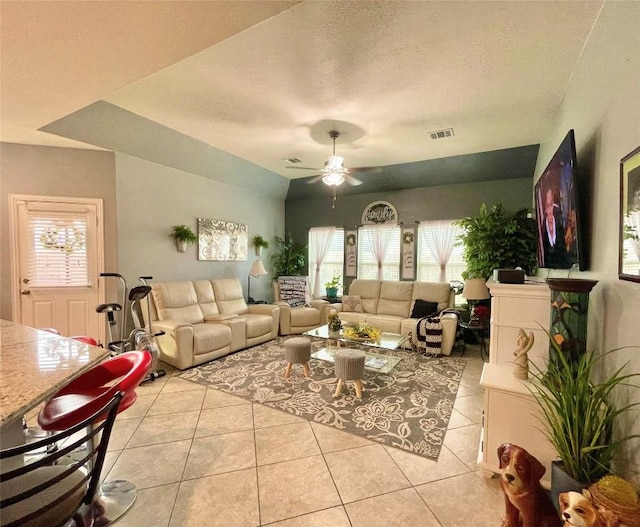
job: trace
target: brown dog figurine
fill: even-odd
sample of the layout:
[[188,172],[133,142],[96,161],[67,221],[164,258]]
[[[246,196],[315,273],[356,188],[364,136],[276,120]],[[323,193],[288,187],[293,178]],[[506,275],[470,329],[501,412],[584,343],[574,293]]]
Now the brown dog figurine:
[[505,499],[506,514],[502,522],[501,527],[562,527],[562,522],[549,497],[540,484],[540,480],[545,472],[545,467],[524,449],[516,445],[505,443],[498,448],[498,453],[500,473],[500,485],[504,493]]

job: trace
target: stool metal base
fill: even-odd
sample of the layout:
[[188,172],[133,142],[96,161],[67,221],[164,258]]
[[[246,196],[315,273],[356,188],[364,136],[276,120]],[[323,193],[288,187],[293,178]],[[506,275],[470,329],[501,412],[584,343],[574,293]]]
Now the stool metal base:
[[134,483],[124,480],[114,480],[105,482],[101,486],[99,492],[93,500],[91,508],[91,514],[96,525],[107,526],[115,522],[123,516],[133,505],[137,497],[137,489]]

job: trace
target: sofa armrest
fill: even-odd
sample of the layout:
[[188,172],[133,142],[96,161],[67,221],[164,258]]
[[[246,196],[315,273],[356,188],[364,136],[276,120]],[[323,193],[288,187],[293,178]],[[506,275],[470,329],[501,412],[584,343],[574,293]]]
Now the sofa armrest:
[[279,317],[279,312],[280,308],[279,305],[273,304],[252,304],[248,306],[248,312],[254,314],[260,314],[271,315],[275,317]]
[[160,358],[171,365],[182,370],[193,366],[193,351],[194,341],[193,328],[192,324],[183,321],[171,320],[163,320],[153,322],[154,332],[163,330],[164,334],[155,338],[160,352]]
[[456,339],[458,324],[458,315],[455,313],[445,313],[440,315],[440,322],[442,326],[442,354],[447,356],[451,354],[452,349]]
[[317,300],[311,300],[310,305],[310,306],[321,310],[324,308],[323,307],[331,305],[328,301],[316,299]]

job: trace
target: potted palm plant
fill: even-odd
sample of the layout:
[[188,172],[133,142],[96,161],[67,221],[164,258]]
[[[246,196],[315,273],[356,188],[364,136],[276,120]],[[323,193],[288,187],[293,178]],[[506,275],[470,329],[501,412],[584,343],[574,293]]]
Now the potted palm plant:
[[301,245],[295,242],[290,234],[285,238],[275,237],[276,246],[275,251],[271,255],[271,263],[273,270],[273,278],[276,279],[280,276],[300,276],[305,265],[306,246]]
[[177,249],[180,252],[185,252],[187,244],[195,244],[198,239],[194,232],[193,232],[191,228],[185,225],[177,225],[172,228],[170,236],[175,240]]
[[[560,460],[552,465],[552,498],[556,504],[558,493],[568,490],[579,491],[609,474],[611,464],[618,449],[625,441],[639,436],[614,437],[614,424],[624,414],[640,403],[631,403],[617,407],[613,396],[617,387],[639,387],[632,382],[634,378],[640,377],[640,373],[624,374],[625,365],[596,382],[596,367],[607,357],[618,349],[596,355],[592,352],[583,353],[572,362],[560,350],[560,345],[550,337],[551,346],[556,350],[557,360],[548,361],[546,372],[534,367],[530,389],[541,411],[541,418],[546,436],[557,452]],[[565,474],[571,478],[567,489]],[[560,477],[565,482],[557,484]]]

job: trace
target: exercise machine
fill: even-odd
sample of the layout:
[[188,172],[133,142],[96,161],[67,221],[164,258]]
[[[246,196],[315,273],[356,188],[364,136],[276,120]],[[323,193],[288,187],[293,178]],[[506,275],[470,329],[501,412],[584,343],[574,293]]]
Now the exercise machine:
[[[142,276],[138,278],[143,284],[133,287],[129,291],[125,278],[117,273],[99,273],[102,278],[117,278],[119,282],[119,291],[121,298],[121,303],[110,303],[102,304],[96,307],[97,312],[106,316],[109,339],[107,346],[113,356],[135,349],[146,351],[152,356],[150,371],[142,382],[151,382],[160,377],[166,375],[165,370],[157,369],[157,365],[159,353],[154,338],[163,334],[165,332],[153,333],[151,322],[151,312],[149,294],[152,287],[147,283],[153,278],[149,276]],[[145,297],[147,302],[148,322],[148,331],[144,326],[141,303]],[[126,312],[130,312],[134,327],[129,333],[125,332],[127,328]]]

